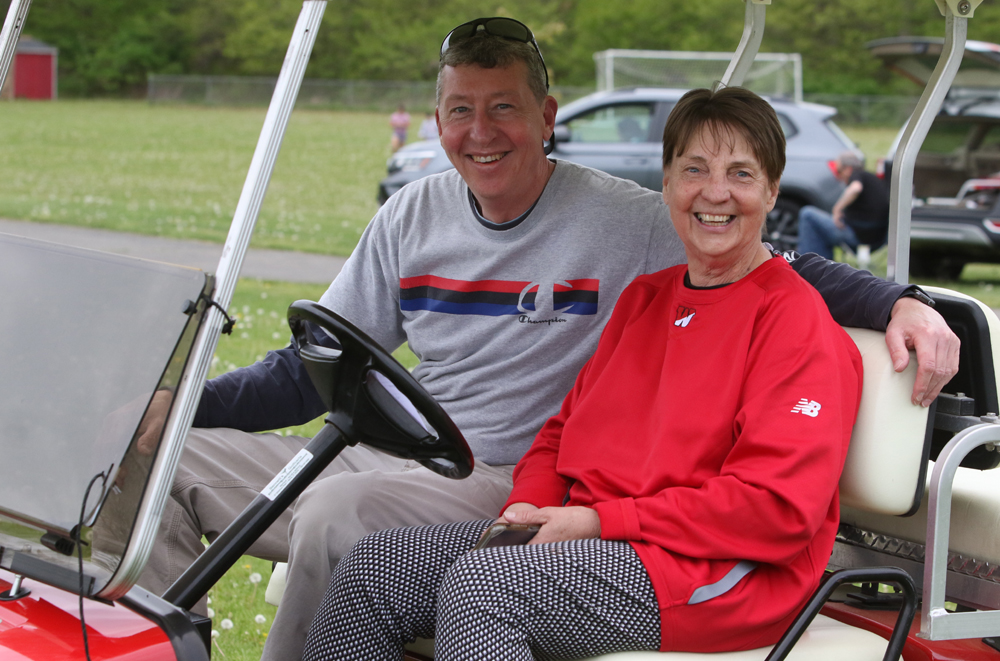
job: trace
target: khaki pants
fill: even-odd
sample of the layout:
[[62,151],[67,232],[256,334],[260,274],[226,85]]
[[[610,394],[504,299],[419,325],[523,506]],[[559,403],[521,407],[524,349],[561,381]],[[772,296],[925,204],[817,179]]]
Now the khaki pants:
[[[250,547],[249,554],[263,559],[289,562],[286,588],[265,647],[262,659],[300,659],[308,629],[330,581],[333,568],[363,535],[387,528],[471,520],[496,517],[510,492],[512,467],[477,464],[474,473],[463,481],[444,478],[418,465],[360,445],[346,448],[281,517]],[[248,505],[273,477],[310,439],[272,434],[251,434],[229,429],[192,429],[163,516],[158,537],[139,585],[160,595],[203,550],[202,535],[212,541]]]

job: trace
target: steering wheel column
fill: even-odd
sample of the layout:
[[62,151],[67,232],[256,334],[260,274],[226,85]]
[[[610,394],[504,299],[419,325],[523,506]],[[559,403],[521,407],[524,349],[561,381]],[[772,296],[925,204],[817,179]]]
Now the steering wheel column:
[[190,610],[258,538],[346,446],[362,442],[387,453],[415,461],[444,476],[458,480],[472,473],[473,457],[460,431],[443,409],[396,360],[369,337],[341,317],[310,301],[298,301],[290,306],[288,316],[296,349],[329,413],[324,426],[163,595],[164,599],[183,609]]

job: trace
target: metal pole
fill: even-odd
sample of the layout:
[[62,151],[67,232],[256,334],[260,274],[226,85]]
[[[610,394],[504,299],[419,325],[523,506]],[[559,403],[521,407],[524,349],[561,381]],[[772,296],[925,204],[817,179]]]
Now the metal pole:
[[945,7],[946,27],[945,42],[937,64],[903,133],[893,161],[890,195],[887,278],[901,284],[908,284],[910,228],[911,224],[913,176],[916,157],[933,121],[937,115],[960,65],[964,51],[967,33],[968,19],[954,15],[949,7]]
[[0,90],[2,90],[15,53],[18,41],[31,4],[31,0],[12,0],[0,35]]
[[996,632],[999,619],[997,611],[983,611],[962,613],[948,612],[945,607],[953,488],[955,477],[963,459],[973,450],[983,445],[1000,443],[1000,424],[984,423],[964,430],[952,438],[941,452],[935,462],[929,485],[923,585],[923,600],[920,636],[932,640],[943,640],[989,636]]
[[[228,308],[282,141],[315,40],[315,36],[327,4],[326,0],[305,0],[280,73],[216,273],[217,286],[214,299],[222,309]],[[207,373],[223,324],[223,313],[214,307],[206,314],[206,320],[192,350],[191,368],[177,388],[175,406],[178,412],[164,431],[164,446],[173,450],[159,456],[152,470],[151,480],[161,479],[163,473],[173,476],[180,458],[184,443],[176,442],[177,437],[186,436],[198,405]],[[132,568],[121,576],[116,576],[102,592],[102,596],[112,599],[145,564],[153,543],[167,495],[165,490],[160,500],[150,504],[146,522],[152,522],[152,530],[137,530],[133,533],[138,541],[130,547],[121,564]]]
[[722,86],[741,86],[754,61],[763,37],[766,15],[766,4],[770,4],[770,0],[745,0],[745,19],[744,30],[739,44],[722,79],[715,87],[717,89]]

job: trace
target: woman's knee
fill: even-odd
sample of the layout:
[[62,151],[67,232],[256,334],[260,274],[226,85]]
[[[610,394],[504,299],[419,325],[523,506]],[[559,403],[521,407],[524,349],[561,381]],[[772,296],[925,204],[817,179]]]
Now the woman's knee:
[[465,553],[456,560],[445,573],[438,592],[440,612],[450,612],[457,608],[463,610],[461,617],[468,617],[473,611],[484,609],[495,610],[511,597],[510,587],[506,582],[504,569],[492,563],[485,557],[494,554],[481,552]]

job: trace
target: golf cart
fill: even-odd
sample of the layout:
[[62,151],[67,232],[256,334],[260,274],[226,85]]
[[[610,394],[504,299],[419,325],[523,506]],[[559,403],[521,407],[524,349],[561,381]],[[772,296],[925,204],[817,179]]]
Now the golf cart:
[[[457,479],[470,473],[473,459],[460,433],[437,403],[384,351],[348,322],[313,303],[297,302],[289,308],[289,322],[300,355],[330,412],[324,428],[162,597],[133,586],[148,556],[215,345],[305,67],[327,1],[305,0],[216,274],[0,235],[0,260],[4,369],[0,375],[0,446],[7,471],[0,489],[0,659],[206,659],[210,650],[210,622],[189,610],[343,447],[359,440]],[[934,290],[938,308],[963,340],[962,368],[931,411],[908,404],[916,369],[894,373],[880,332],[851,330],[865,361],[864,397],[841,484],[842,526],[830,564],[831,574],[776,647],[719,655],[723,660],[785,658],[984,659],[1000,654],[981,639],[1000,634],[1000,590],[992,573],[1000,557],[993,531],[1000,495],[990,471],[1000,463],[996,366],[1000,323],[988,308],[958,293]],[[967,22],[977,3],[957,0],[939,5],[947,20],[947,42],[935,75],[900,142],[893,179],[889,274],[899,282],[907,281],[910,190],[915,155],[960,60]],[[746,30],[723,82],[738,85],[759,48],[768,0],[746,0]],[[14,0],[0,36],[0,84],[6,73],[30,0]],[[168,401],[171,412],[157,444],[139,444],[152,401]],[[695,655],[644,652],[609,655],[604,660],[687,659]],[[922,597],[921,620],[913,622]]]

